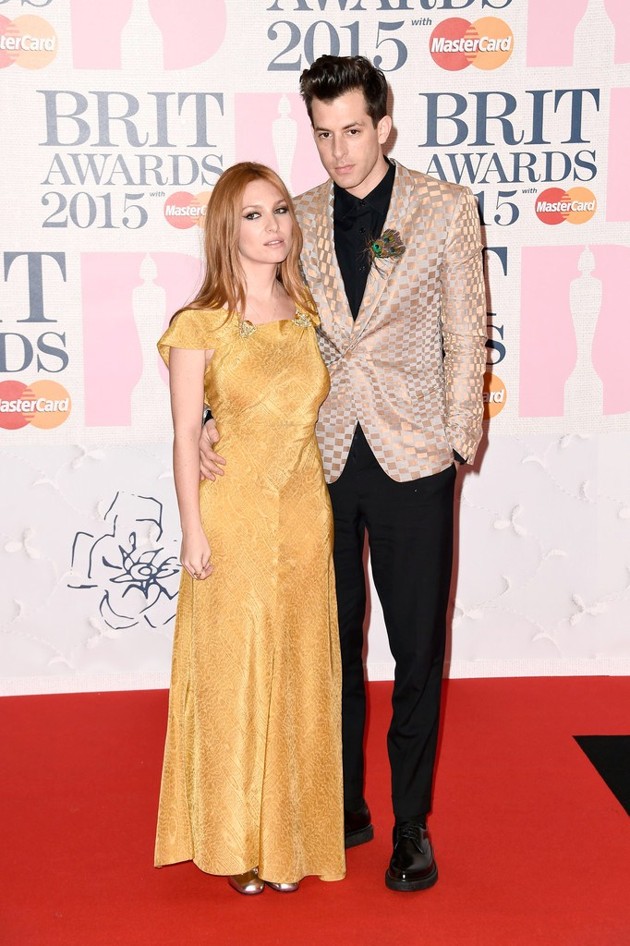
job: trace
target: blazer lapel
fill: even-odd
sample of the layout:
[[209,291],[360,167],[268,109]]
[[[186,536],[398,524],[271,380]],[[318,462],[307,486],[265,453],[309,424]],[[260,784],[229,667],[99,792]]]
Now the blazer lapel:
[[[390,204],[383,230],[390,229],[398,231],[405,246],[409,243],[411,218],[413,207],[411,198],[414,190],[413,178],[403,166],[396,162],[396,171]],[[396,259],[381,260],[371,265],[364,295],[354,327],[355,334],[363,332],[369,322],[378,310],[379,303],[387,285],[398,265],[404,262],[404,255]]]
[[334,244],[334,193],[332,180],[328,187],[323,190],[321,204],[316,213],[317,224],[316,249],[321,277],[327,302],[330,307],[332,321],[337,331],[341,331],[344,335],[349,336],[353,327],[353,320],[346,294],[343,279],[337,259]]

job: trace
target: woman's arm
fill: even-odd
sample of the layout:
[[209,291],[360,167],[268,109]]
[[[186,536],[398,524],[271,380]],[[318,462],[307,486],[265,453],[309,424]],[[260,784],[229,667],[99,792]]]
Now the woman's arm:
[[201,523],[199,501],[199,421],[203,411],[204,392],[203,381],[208,358],[206,351],[171,348],[169,359],[171,406],[174,430],[173,460],[175,484],[182,531],[181,563],[193,577],[204,578],[211,574],[210,548]]

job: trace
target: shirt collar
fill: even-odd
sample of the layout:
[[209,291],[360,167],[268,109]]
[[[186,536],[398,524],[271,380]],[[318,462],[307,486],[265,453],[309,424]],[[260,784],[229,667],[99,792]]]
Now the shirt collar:
[[336,184],[333,185],[334,193],[334,219],[339,220],[350,214],[356,213],[361,206],[367,205],[385,218],[390,203],[395,175],[395,164],[387,158],[388,169],[385,175],[372,191],[363,198],[358,198]]

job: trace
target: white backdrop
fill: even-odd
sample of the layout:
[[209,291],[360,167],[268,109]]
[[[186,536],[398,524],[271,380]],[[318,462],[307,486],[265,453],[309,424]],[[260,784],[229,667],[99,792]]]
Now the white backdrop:
[[[0,290],[0,630],[0,693],[167,686],[178,576],[178,525],[171,470],[169,396],[154,344],[173,310],[193,295],[199,278],[200,226],[208,194],[222,169],[246,157],[271,164],[297,193],[324,179],[297,91],[300,70],[320,53],[366,54],[387,71],[393,102],[392,154],[406,165],[470,185],[478,197],[485,222],[489,330],[486,434],[475,469],[461,476],[450,676],[624,673],[630,671],[630,479],[628,474],[630,398],[628,297],[630,193],[627,183],[630,116],[630,10],[624,0],[192,0],[179,0],[175,19],[170,0],[6,0],[0,6],[0,86],[3,120],[3,236]],[[367,661],[372,680],[393,675],[378,599],[373,592]]]

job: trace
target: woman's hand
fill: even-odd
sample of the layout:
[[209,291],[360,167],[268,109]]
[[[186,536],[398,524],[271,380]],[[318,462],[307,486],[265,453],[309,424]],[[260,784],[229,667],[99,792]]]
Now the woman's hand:
[[184,534],[182,542],[180,557],[181,564],[194,579],[201,580],[205,579],[212,573],[213,569],[210,562],[211,554],[210,546],[203,530],[199,529],[191,534]]

